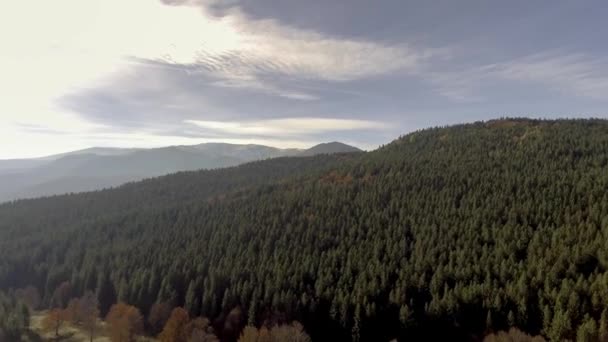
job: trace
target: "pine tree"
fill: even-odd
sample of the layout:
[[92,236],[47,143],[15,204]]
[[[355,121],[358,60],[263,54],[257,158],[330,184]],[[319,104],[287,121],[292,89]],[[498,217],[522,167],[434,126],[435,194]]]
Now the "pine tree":
[[595,321],[587,316],[583,323],[578,327],[576,337],[576,342],[592,342],[598,340],[598,331],[597,326]]
[[508,313],[507,318],[508,325],[511,327],[514,327],[516,323],[515,321],[515,317],[513,311],[510,310]]
[[560,310],[556,311],[553,318],[549,332],[549,336],[552,341],[560,341],[564,339],[571,329],[568,312]]
[[200,302],[196,292],[198,291],[196,289],[197,287],[194,280],[192,280],[189,284],[186,294],[185,301],[185,307],[188,312],[194,317],[198,316],[199,312],[199,304]]
[[608,340],[608,309],[604,309],[602,312],[600,319],[599,330],[599,336],[601,341],[605,341]]

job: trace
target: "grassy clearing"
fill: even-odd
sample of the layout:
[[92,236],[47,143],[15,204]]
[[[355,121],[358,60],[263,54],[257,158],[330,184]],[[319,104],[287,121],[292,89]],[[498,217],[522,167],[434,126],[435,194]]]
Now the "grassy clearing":
[[[44,331],[42,328],[42,321],[47,312],[45,311],[32,313],[30,326],[31,332],[22,337],[23,341],[30,342],[44,342],[48,341],[65,342],[89,342],[90,340],[88,334],[79,327],[67,322],[63,324],[59,331],[59,337],[56,337],[54,331]],[[105,322],[98,320],[96,331],[93,341],[96,342],[111,342],[107,335]],[[147,337],[140,337],[138,341],[147,341],[152,342],[158,340]]]
[[[54,331],[45,331],[42,328],[42,321],[47,313],[47,311],[37,311],[32,314],[30,322],[30,332],[22,337],[22,340],[28,342],[44,342],[49,341],[60,342],[89,342],[90,340],[88,333],[78,326],[76,326],[66,321],[59,330],[59,337],[56,337]],[[93,342],[110,342],[110,339],[107,334],[107,328],[105,322],[98,319]],[[153,342],[157,341],[156,339],[142,336],[137,340],[143,342]]]
[[[90,341],[89,335],[79,327],[66,322],[62,326],[59,330],[59,337],[55,336],[55,331],[44,331],[42,328],[42,322],[47,312],[45,311],[32,313],[30,326],[33,333],[39,336],[39,341],[63,341],[67,342],[86,341]],[[110,342],[110,339],[105,334],[106,329],[105,324],[101,321],[99,321],[97,327],[95,336],[93,340],[95,342]]]

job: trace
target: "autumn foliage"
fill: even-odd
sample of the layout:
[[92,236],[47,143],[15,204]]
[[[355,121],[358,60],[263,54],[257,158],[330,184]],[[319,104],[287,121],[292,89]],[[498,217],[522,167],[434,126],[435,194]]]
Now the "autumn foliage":
[[67,311],[62,309],[56,308],[50,310],[42,320],[42,326],[43,330],[48,331],[54,331],[55,336],[59,336],[59,330],[64,323],[68,319],[68,315]]
[[172,311],[171,315],[159,337],[161,342],[188,342],[188,332],[186,329],[188,325],[189,321],[189,315],[187,311],[182,308],[176,308]]
[[214,333],[214,331],[210,324],[210,322],[207,318],[199,317],[190,322],[188,328],[187,326],[187,331],[190,332],[190,337],[189,342],[219,342],[219,340]]
[[192,320],[190,320],[188,312],[183,308],[179,307],[174,309],[171,313],[170,317],[158,338],[162,342],[215,342],[219,341],[208,319],[203,317],[198,317]]
[[93,292],[89,291],[82,298],[74,298],[70,300],[66,309],[66,318],[70,320],[73,324],[80,325],[85,330],[91,341],[94,336],[98,319],[100,314],[97,298]]
[[112,306],[107,316],[106,320],[109,336],[112,342],[129,342],[134,341],[137,334],[141,334],[143,331],[143,317],[137,308],[123,303],[119,303]]

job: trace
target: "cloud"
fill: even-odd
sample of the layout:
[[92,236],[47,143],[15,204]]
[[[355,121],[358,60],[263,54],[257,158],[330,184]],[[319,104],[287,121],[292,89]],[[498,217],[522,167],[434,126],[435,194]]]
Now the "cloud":
[[342,131],[369,130],[379,130],[387,128],[386,124],[378,122],[363,120],[305,117],[299,117],[297,118],[289,118],[266,120],[242,121],[213,121],[191,120],[185,120],[185,122],[207,129],[227,134],[236,135],[271,136],[278,137],[311,135],[329,132]]
[[260,90],[254,84],[247,87],[237,83],[251,81],[241,80],[228,81],[203,72],[190,65],[169,64],[164,62],[133,59],[133,64],[128,72],[119,72],[89,88],[75,91],[61,98],[59,104],[63,108],[79,115],[87,120],[119,129],[158,129],[171,130],[184,129],[184,120],[219,121],[246,121],[304,117],[329,118],[358,120],[364,119],[370,110],[381,111],[378,106],[386,101],[385,97],[373,96],[366,90],[345,86],[339,87],[334,84],[312,80],[285,80],[275,79],[271,85]]
[[500,78],[522,82],[532,82],[539,83],[564,93],[571,92],[579,96],[605,100],[608,93],[608,60],[593,58],[580,53],[569,54],[540,53],[496,66],[494,73]]
[[515,87],[538,85],[565,95],[570,95],[597,100],[605,100],[608,92],[608,61],[602,58],[596,58],[580,53],[544,52],[529,55],[504,62],[481,65],[461,70],[440,72],[431,71],[426,76],[440,94],[457,102],[481,102],[485,100],[484,90],[501,82],[516,82],[520,85],[510,85]]
[[285,90],[270,83],[264,83],[254,77],[247,79],[223,79],[210,83],[215,86],[227,88],[246,89],[256,91],[289,99],[304,101],[310,101],[319,100],[320,97],[309,93],[292,90]]
[[283,26],[272,20],[249,21],[237,11],[229,16],[242,31],[244,43],[233,53],[220,55],[212,60],[201,59],[202,64],[208,62],[221,69],[223,65],[231,66],[231,70],[226,72],[232,73],[236,64],[237,73],[254,74],[258,71],[272,72],[295,77],[320,79],[338,81],[344,81],[392,72],[398,70],[415,69],[430,52],[418,50],[406,44],[388,46],[379,43],[327,37],[313,31],[306,31]]
[[[146,118],[152,106],[164,123],[172,116],[180,124],[182,119],[175,109],[179,107],[191,113],[197,111],[200,115],[236,115],[231,103],[218,100],[241,95],[249,97],[238,101],[254,102],[257,114],[249,110],[248,115],[260,115],[261,101],[255,94],[278,98],[279,108],[285,101],[300,102],[316,102],[340,89],[340,83],[403,71],[412,71],[433,54],[432,50],[412,45],[406,42],[387,43],[333,36],[311,30],[294,28],[272,19],[252,20],[236,6],[232,6],[221,16],[212,15],[209,6],[218,4],[213,1],[169,1],[170,4],[149,0],[58,0],[51,3],[28,0],[0,5],[0,39],[3,43],[3,52],[0,56],[0,89],[6,96],[0,104],[0,114],[11,119],[22,116],[40,117],[44,113],[46,121],[53,121],[53,116],[77,115],[97,123],[112,125],[112,120],[150,125]],[[173,74],[187,73],[187,76],[167,76],[166,68],[174,68]],[[44,104],[44,110],[40,110],[33,104]],[[195,90],[187,89],[195,83]]]
[[[421,64],[440,51],[421,47],[415,47],[405,42],[386,44],[371,41],[350,39],[328,36],[314,31],[299,29],[287,26],[274,19],[252,20],[242,13],[239,7],[233,7],[220,17],[213,17],[203,6],[199,20],[205,23],[203,27],[183,27],[183,32],[175,32],[171,35],[188,36],[188,42],[172,44],[171,48],[155,58],[143,57],[176,65],[189,65],[193,72],[197,72],[220,79],[213,84],[221,87],[242,88],[259,91],[296,100],[315,100],[319,97],[309,93],[276,87],[276,82],[280,80],[316,80],[342,82],[365,78],[399,71],[412,72],[419,68]],[[191,40],[198,42],[194,45]],[[173,31],[180,31],[178,27]]]

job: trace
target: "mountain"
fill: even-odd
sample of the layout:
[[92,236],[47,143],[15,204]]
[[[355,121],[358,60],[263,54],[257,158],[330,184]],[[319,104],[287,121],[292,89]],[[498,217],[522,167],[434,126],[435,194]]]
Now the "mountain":
[[361,152],[363,151],[355,147],[338,142],[332,142],[326,143],[319,144],[301,152],[297,155],[306,156],[311,156],[321,154],[344,153],[357,152]]
[[329,149],[320,149],[316,152],[316,146],[310,150],[282,149],[259,145],[238,145],[218,143],[208,143],[191,146],[175,146],[163,148],[145,149],[93,148],[35,159],[0,161],[0,176],[3,180],[0,190],[0,201],[21,198],[28,198],[74,192],[92,191],[116,186],[129,182],[181,171],[221,168],[240,164],[251,161],[293,155],[313,155],[319,153],[332,153],[356,151],[359,149],[342,144]]
[[245,324],[258,325],[299,320],[313,340],[352,341],[426,340],[480,341],[487,332],[515,328],[556,341],[586,337],[591,341],[606,338],[608,311],[608,120],[556,120],[507,119],[423,130],[406,135],[377,150],[361,153],[275,158],[223,169],[183,172],[129,184],[114,189],[0,204],[0,291],[35,286],[47,304],[61,283],[69,282],[74,297],[97,288],[102,314],[118,299],[135,306],[147,317],[154,303],[185,307],[191,317],[206,316],[222,341],[235,341]]
[[86,149],[43,157],[27,159],[12,159],[0,160],[0,175],[3,174],[14,173],[25,170],[41,166],[66,156],[87,154],[104,156],[119,155],[127,154],[138,150],[136,149],[110,148],[90,148]]

